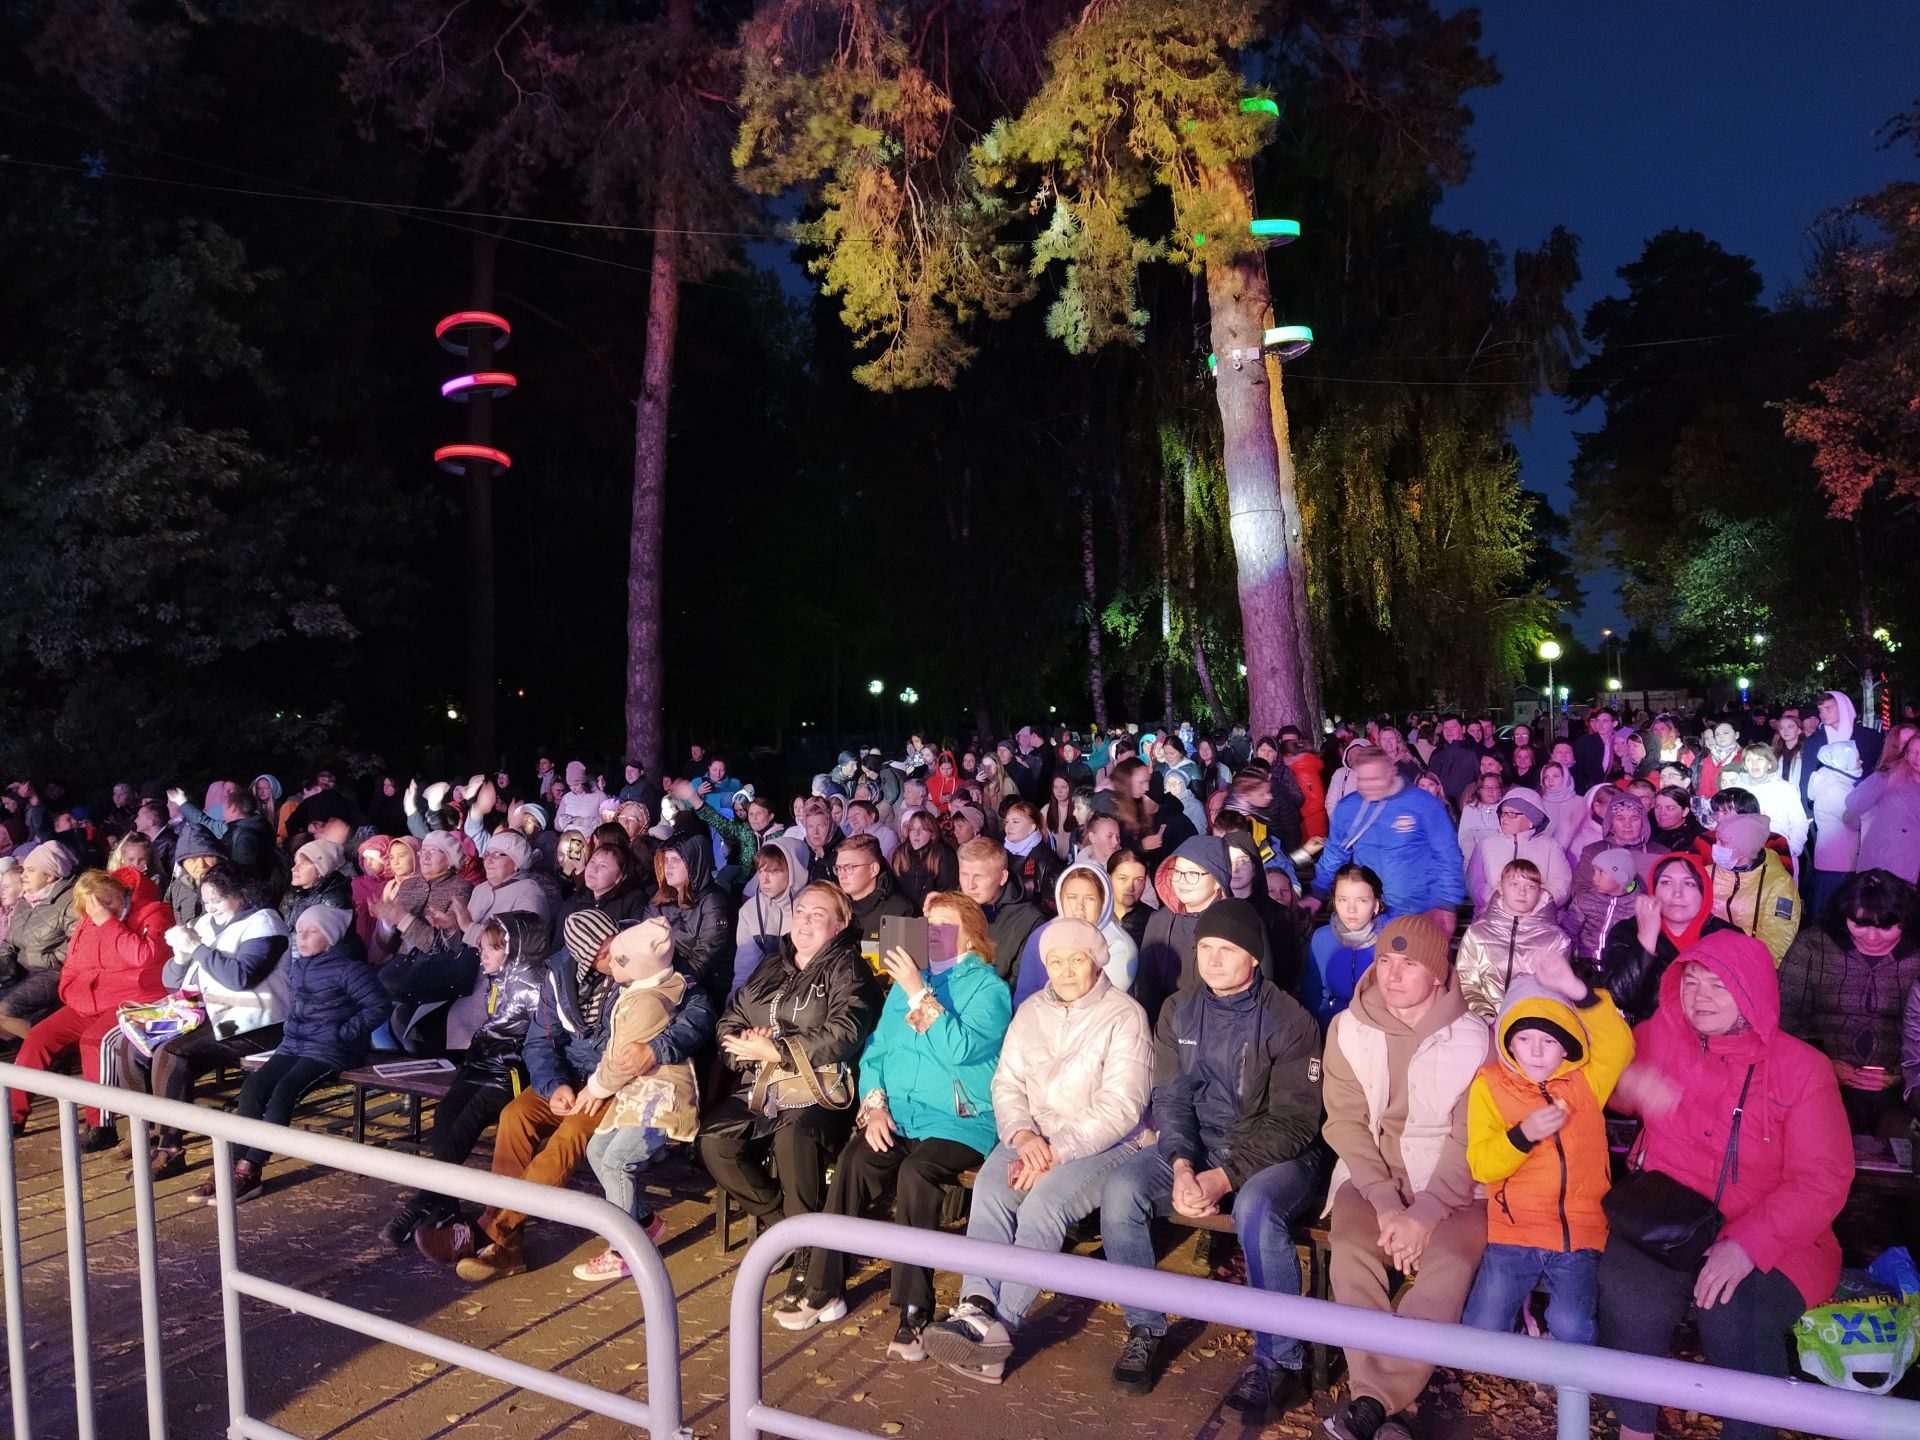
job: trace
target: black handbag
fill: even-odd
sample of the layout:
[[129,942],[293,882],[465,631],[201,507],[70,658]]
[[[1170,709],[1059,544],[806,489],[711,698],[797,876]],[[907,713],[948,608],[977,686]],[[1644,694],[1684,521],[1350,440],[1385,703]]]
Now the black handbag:
[[1730,1176],[1737,1181],[1737,1150],[1745,1102],[1755,1066],[1750,1065],[1733,1115],[1727,1147],[1712,1201],[1666,1173],[1636,1168],[1610,1189],[1601,1202],[1612,1234],[1633,1245],[1649,1257],[1679,1272],[1695,1268],[1716,1240],[1723,1223],[1719,1205]]

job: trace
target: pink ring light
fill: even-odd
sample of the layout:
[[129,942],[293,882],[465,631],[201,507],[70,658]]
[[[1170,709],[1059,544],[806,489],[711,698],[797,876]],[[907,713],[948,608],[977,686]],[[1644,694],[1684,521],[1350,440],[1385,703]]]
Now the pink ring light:
[[434,453],[434,460],[444,470],[455,475],[467,475],[474,467],[489,466],[502,473],[511,468],[511,457],[504,451],[494,447],[465,443],[442,445]]
[[471,343],[463,334],[468,331],[489,330],[498,331],[498,336],[487,341],[488,349],[494,351],[504,348],[511,338],[511,326],[505,318],[492,312],[476,310],[454,312],[442,318],[435,327],[436,338],[444,349],[457,355],[465,356],[471,353]]
[[464,404],[473,394],[483,394],[496,399],[506,396],[517,388],[517,377],[508,372],[498,371],[483,371],[451,378],[440,386],[442,397]]

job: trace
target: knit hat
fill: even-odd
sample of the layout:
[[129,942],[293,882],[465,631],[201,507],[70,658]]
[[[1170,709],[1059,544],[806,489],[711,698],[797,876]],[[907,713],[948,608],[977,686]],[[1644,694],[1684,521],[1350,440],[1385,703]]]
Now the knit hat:
[[1503,794],[1498,803],[1498,809],[1512,809],[1526,815],[1536,836],[1542,833],[1549,827],[1550,819],[1537,792],[1527,787],[1516,787]]
[[24,869],[35,870],[56,880],[68,878],[76,868],[73,853],[56,840],[45,840],[23,856],[21,862]]
[[1444,988],[1448,984],[1451,971],[1447,938],[1436,924],[1422,913],[1394,917],[1380,930],[1375,947],[1376,959],[1390,953],[1411,961],[1427,969]]
[[1505,1032],[1505,1042],[1511,1054],[1511,1042],[1517,1034],[1528,1030],[1544,1033],[1559,1043],[1563,1048],[1569,1061],[1579,1062],[1584,1056],[1585,1048],[1581,1041],[1564,1027],[1543,1016],[1527,1016],[1512,1023]]
[[[611,961],[637,961],[647,956],[649,935],[662,930],[667,932],[668,945],[665,968],[670,968],[672,963],[671,932],[664,919],[656,918],[623,927],[617,931],[611,945],[610,956]],[[583,915],[590,914],[598,915],[600,912],[582,911],[570,919]]]
[[584,783],[586,774],[586,768],[583,762],[575,760],[568,763],[565,769],[565,778],[569,787]]
[[1623,849],[1615,847],[1603,851],[1594,857],[1592,867],[1611,876],[1622,888],[1623,892],[1631,888],[1637,872],[1637,867],[1631,853]]
[[1098,928],[1084,921],[1070,918],[1056,918],[1042,927],[1039,937],[1039,951],[1043,960],[1052,953],[1077,951],[1087,954],[1103,971],[1109,962],[1110,954],[1106,940]]
[[1224,939],[1257,958],[1265,951],[1265,932],[1258,913],[1249,901],[1232,897],[1222,897],[1199,913],[1195,934],[1195,942],[1208,938]]
[[1756,851],[1763,847],[1771,831],[1770,821],[1764,814],[1732,814],[1720,820],[1717,829],[1717,838],[1738,852]]
[[452,831],[436,831],[430,833],[419,842],[423,856],[427,853],[436,853],[441,855],[450,871],[458,871],[464,862],[465,853],[458,836]]
[[508,859],[513,863],[516,873],[526,869],[531,860],[531,850],[525,837],[513,831],[504,831],[490,836],[486,853],[491,856],[496,854]]
[[1821,746],[1816,757],[1819,764],[1852,778],[1858,778],[1863,771],[1857,746],[1849,741],[1827,743]]
[[981,809],[969,802],[955,802],[949,808],[951,813],[963,816],[972,824],[976,832],[982,834],[986,833],[985,816]]
[[523,819],[530,817],[536,820],[539,829],[545,830],[551,827],[551,819],[545,806],[533,801],[513,804],[509,809],[509,824],[517,829]]
[[345,853],[342,846],[326,840],[312,840],[299,847],[296,853],[296,859],[303,859],[312,864],[322,877],[329,875],[340,869],[345,859]]
[[296,929],[307,928],[319,931],[325,938],[327,946],[331,947],[337,944],[353,922],[353,914],[351,910],[321,905],[313,905],[300,912],[295,923]]
[[578,962],[591,960],[603,945],[618,934],[614,921],[603,912],[590,908],[577,911],[565,918],[562,927],[563,937],[567,948]]

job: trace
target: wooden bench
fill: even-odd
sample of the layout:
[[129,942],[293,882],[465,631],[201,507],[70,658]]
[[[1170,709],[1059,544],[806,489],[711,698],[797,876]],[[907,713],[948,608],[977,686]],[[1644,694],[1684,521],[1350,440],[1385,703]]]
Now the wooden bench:
[[[408,1057],[396,1053],[374,1057],[366,1065],[340,1072],[337,1079],[352,1088],[352,1138],[357,1143],[365,1143],[368,1114],[367,1096],[374,1093],[402,1096],[408,1128],[407,1144],[417,1149],[423,1144],[423,1102],[430,1099],[439,1102],[448,1094],[455,1071],[449,1070],[414,1076],[383,1076],[376,1072],[375,1065],[403,1063]],[[244,1057],[241,1068],[249,1073],[262,1067],[271,1056],[264,1054]],[[392,1110],[375,1111],[375,1118],[381,1118]]]

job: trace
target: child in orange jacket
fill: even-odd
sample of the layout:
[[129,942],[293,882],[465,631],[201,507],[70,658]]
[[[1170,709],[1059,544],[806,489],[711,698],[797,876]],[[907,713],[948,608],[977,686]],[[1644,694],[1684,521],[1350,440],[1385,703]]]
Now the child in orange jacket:
[[1593,1344],[1599,1258],[1608,1233],[1601,1202],[1610,1185],[1610,1162],[1603,1108],[1634,1052],[1632,1032],[1606,993],[1588,990],[1561,952],[1543,957],[1533,976],[1512,981],[1495,1025],[1495,1054],[1475,1077],[1469,1095],[1469,1164],[1475,1179],[1486,1185],[1489,1243],[1462,1316],[1462,1324],[1511,1333],[1522,1303],[1542,1279],[1548,1291],[1547,1324],[1555,1340]]

